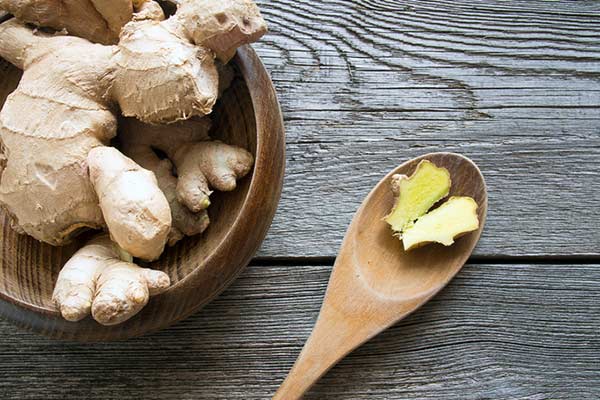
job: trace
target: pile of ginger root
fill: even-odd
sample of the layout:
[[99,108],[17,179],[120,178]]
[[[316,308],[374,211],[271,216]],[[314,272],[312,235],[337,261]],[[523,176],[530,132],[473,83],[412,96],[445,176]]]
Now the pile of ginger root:
[[[212,190],[229,191],[253,168],[253,157],[247,150],[210,139],[210,112],[234,74],[228,64],[239,46],[258,40],[268,29],[253,0],[172,0],[168,3],[145,0],[0,0],[0,9],[15,16],[0,24],[0,56],[24,72],[17,88],[7,98],[0,112],[0,205],[11,217],[14,230],[55,246],[65,245],[86,229],[100,231],[65,264],[58,277],[53,296],[57,308],[68,321],[78,321],[90,315],[102,325],[115,325],[132,317],[144,307],[151,296],[165,291],[171,283],[165,273],[137,266],[133,260],[155,261],[168,245],[173,245],[181,238],[203,232],[209,224],[207,211]],[[119,148],[111,146],[118,133]],[[164,16],[167,9],[176,10],[169,16]]]

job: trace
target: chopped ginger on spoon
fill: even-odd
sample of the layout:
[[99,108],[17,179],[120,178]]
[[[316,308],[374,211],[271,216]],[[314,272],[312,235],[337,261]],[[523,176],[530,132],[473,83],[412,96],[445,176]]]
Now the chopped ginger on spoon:
[[434,242],[449,246],[453,244],[455,238],[461,235],[479,229],[479,222],[477,211],[477,204],[473,198],[464,196],[453,196],[440,206],[428,212],[431,207],[449,194],[451,183],[450,174],[447,169],[439,167],[427,160],[423,160],[418,165],[414,173],[409,177],[402,175],[393,175],[391,185],[392,191],[396,197],[395,204],[390,214],[384,219],[403,242],[406,251]]
[[428,160],[423,160],[418,165],[415,171],[410,178],[404,175],[394,175],[392,179],[392,190],[397,198],[395,205],[392,211],[384,220],[391,225],[392,229],[399,234],[412,225],[417,218],[424,214],[437,202],[448,195],[451,185],[450,173],[444,168],[440,168]]

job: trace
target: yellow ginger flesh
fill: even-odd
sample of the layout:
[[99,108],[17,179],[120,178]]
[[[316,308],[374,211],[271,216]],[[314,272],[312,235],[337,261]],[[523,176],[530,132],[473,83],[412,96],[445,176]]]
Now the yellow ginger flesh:
[[451,179],[448,170],[439,167],[427,160],[423,160],[418,165],[413,175],[409,178],[402,175],[396,175],[393,179],[392,188],[397,198],[394,207],[389,215],[385,217],[385,221],[390,224],[393,231],[400,234],[412,226],[415,220],[424,214],[436,203],[449,194],[451,183]]
[[424,244],[434,242],[449,246],[453,244],[456,237],[462,234],[479,229],[479,222],[477,212],[477,204],[471,197],[457,196],[453,196],[438,208],[422,216],[410,227],[404,231],[402,240],[406,251]]

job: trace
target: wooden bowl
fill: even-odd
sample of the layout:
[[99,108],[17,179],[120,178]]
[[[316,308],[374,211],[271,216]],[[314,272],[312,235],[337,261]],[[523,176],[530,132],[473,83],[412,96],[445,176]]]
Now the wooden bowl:
[[[281,113],[274,89],[264,66],[249,45],[238,50],[233,63],[237,72],[237,78],[213,111],[214,131],[213,137],[248,149],[255,155],[255,165],[252,173],[241,181],[236,191],[228,193],[215,193],[210,210],[211,224],[204,234],[183,240],[173,248],[169,248],[157,262],[152,263],[151,267],[168,272],[173,286],[165,293],[153,298],[139,314],[123,324],[111,327],[102,326],[90,318],[74,323],[63,320],[51,301],[52,290],[61,267],[85,241],[85,236],[68,246],[54,247],[16,233],[11,228],[8,216],[1,211],[0,218],[2,225],[0,241],[0,316],[19,326],[56,338],[85,341],[104,341],[122,339],[137,336],[163,328],[194,313],[225,289],[238,275],[258,249],[266,234],[275,212],[282,187],[285,161],[284,131]],[[20,71],[0,59],[0,105],[16,86],[20,78]]]

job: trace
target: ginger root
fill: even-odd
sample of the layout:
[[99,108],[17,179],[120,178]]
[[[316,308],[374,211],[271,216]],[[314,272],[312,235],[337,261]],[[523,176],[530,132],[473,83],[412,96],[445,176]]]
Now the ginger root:
[[[120,146],[124,153],[144,168],[154,172],[160,188],[168,200],[171,211],[172,225],[169,234],[168,245],[172,246],[184,237],[202,233],[208,226],[210,222],[207,209],[210,203],[209,197],[211,192],[208,186],[195,187],[191,186],[184,190],[184,185],[179,183],[179,176],[190,176],[190,170],[185,168],[191,162],[184,158],[185,166],[180,164],[177,170],[171,160],[185,148],[189,156],[195,151],[199,154],[189,157],[192,163],[194,159],[207,165],[209,171],[220,166],[230,155],[242,165],[241,170],[230,170],[228,174],[239,179],[248,173],[253,163],[253,156],[243,149],[214,142],[221,150],[222,158],[215,158],[216,152],[208,148],[204,149],[196,144],[201,142],[206,144],[210,141],[209,132],[212,123],[208,117],[204,117],[182,121],[165,126],[144,124],[130,118],[123,118],[119,123],[119,134]],[[225,64],[219,64],[219,98],[231,84],[235,74],[232,68]],[[160,158],[154,150],[160,150],[167,158]],[[235,184],[228,187],[221,185],[221,189],[233,189]],[[206,179],[204,175],[197,177],[204,183]]]
[[[209,115],[217,97],[218,82],[215,58],[225,63],[231,59],[239,46],[256,41],[267,32],[266,24],[253,0],[181,0],[176,2],[177,12],[166,20],[158,2],[146,0],[63,0],[57,7],[54,0],[0,0],[0,7],[37,26],[64,29],[73,34],[96,43],[117,44],[112,62],[118,71],[113,77],[113,87],[106,100],[118,103],[123,115],[135,117],[148,123],[168,123],[193,116]],[[98,38],[98,31],[104,29],[113,33],[110,38]]]
[[410,250],[425,244],[434,242],[449,246],[453,244],[456,237],[462,234],[479,229],[479,222],[477,212],[477,203],[471,197],[457,196],[453,196],[439,207],[422,216],[410,227],[403,232],[402,241],[405,250]]
[[64,29],[70,34],[84,38],[95,43],[108,44],[114,44],[118,42],[120,32],[124,25],[132,19],[134,8],[131,0],[63,0],[59,1],[53,0],[0,0],[0,9],[10,13],[22,21],[42,27],[51,28],[59,31]]
[[74,255],[65,265],[59,274],[53,295],[53,300],[64,318],[70,321],[78,321],[91,314],[95,320],[104,325],[112,325],[120,323],[130,318],[139,312],[147,303],[150,296],[156,295],[166,290],[170,284],[169,277],[163,272],[140,267],[128,260],[122,260],[120,251],[107,235],[101,234],[94,238],[78,251]]
[[[179,0],[174,15],[167,19],[156,2],[141,0],[64,0],[54,7],[55,0],[0,0],[0,6],[19,17],[0,24],[0,56],[24,71],[18,86],[7,99],[0,113],[0,203],[12,217],[15,230],[54,245],[66,244],[83,229],[106,229],[110,235],[96,238],[74,255],[60,273],[54,296],[56,304],[65,318],[76,321],[91,313],[98,322],[108,325],[122,322],[137,313],[148,301],[148,296],[166,289],[170,283],[165,274],[140,268],[128,261],[119,260],[119,254],[153,261],[161,254],[166,243],[173,244],[183,236],[202,232],[209,224],[207,211],[211,189],[234,190],[237,181],[252,169],[253,158],[246,150],[208,139],[206,122],[177,122],[209,114],[232,74],[222,63],[229,61],[239,46],[256,40],[266,32],[266,26],[255,4],[249,0]],[[118,109],[124,117],[136,117],[123,126],[123,147],[132,160],[110,145],[117,132]],[[82,37],[53,35],[29,28],[23,21],[72,33]],[[152,149],[161,149],[169,159],[160,159]],[[142,124],[170,123],[169,127]],[[219,83],[219,73],[228,79]]]
[[177,26],[185,27],[185,32],[194,44],[212,50],[220,62],[227,63],[234,55],[237,48],[246,43],[255,42],[266,33],[267,27],[258,9],[252,0],[179,0],[177,12],[175,16]]
[[88,162],[90,179],[99,199],[99,204],[106,223],[110,228],[110,236],[124,249],[135,256],[148,260],[156,260],[162,253],[172,222],[169,204],[158,183],[154,174],[123,155],[117,149],[110,147],[96,147],[88,153]]
[[[89,156],[92,150],[106,146],[116,133],[116,118],[112,111],[108,95],[112,87],[115,70],[110,64],[114,51],[113,47],[93,44],[81,38],[36,34],[16,20],[10,20],[0,25],[0,55],[25,70],[16,90],[9,95],[0,114],[0,135],[3,153],[7,160],[0,177],[0,201],[22,231],[38,239],[54,245],[65,244],[83,228],[102,228],[107,224],[109,229],[119,237],[135,237],[144,239],[133,247],[124,241],[118,244],[138,258],[154,259],[160,253],[162,246],[155,250],[157,243],[165,244],[171,222],[167,203],[155,182],[146,178],[135,183],[139,187],[147,184],[146,193],[153,193],[159,204],[148,204],[149,198],[138,204],[139,213],[111,227],[110,209],[127,209],[127,197],[102,197],[102,187],[112,185],[112,179],[106,179],[94,186],[89,173]],[[105,175],[116,177],[123,173],[131,178],[132,161],[120,163],[121,171],[111,162],[125,157],[114,149],[93,157],[95,175],[98,179]],[[148,214],[166,217],[155,219],[161,225],[150,231],[134,222]],[[104,204],[100,208],[100,196]],[[107,154],[114,157],[104,159]]]
[[[0,201],[14,219],[16,227],[37,239],[55,245],[67,244],[81,228],[102,228],[106,225],[119,245],[136,257],[152,259],[158,251],[150,249],[167,240],[164,228],[145,229],[135,224],[120,224],[127,231],[117,235],[116,219],[108,217],[111,209],[124,209],[126,205],[119,196],[104,197],[105,203],[100,208],[97,191],[88,174],[88,155],[92,149],[108,145],[116,133],[117,120],[114,111],[118,106],[124,114],[152,123],[171,122],[210,112],[218,94],[218,72],[213,51],[195,45],[191,40],[203,28],[194,22],[196,17],[208,13],[247,11],[248,15],[236,16],[241,21],[248,19],[254,21],[252,27],[244,28],[244,40],[255,39],[265,26],[255,6],[246,0],[238,0],[244,7],[235,7],[236,1],[220,2],[206,11],[198,7],[202,2],[189,0],[180,2],[184,15],[177,13],[167,20],[144,19],[138,15],[123,28],[118,46],[95,45],[83,39],[65,36],[52,36],[33,31],[14,19],[0,25],[0,55],[25,71],[18,87],[8,98],[0,114],[0,134],[3,152],[7,162],[0,179]],[[199,171],[207,167],[192,160],[205,144],[182,149],[173,155],[175,164],[188,163],[181,170]],[[234,185],[231,173],[222,178],[214,179],[216,188],[231,189]],[[166,215],[153,209],[138,213],[135,218],[142,220],[149,214]],[[143,239],[134,246],[125,237]],[[110,168],[105,162],[98,162],[97,169]],[[226,41],[230,32],[221,32],[221,38]],[[148,232],[154,232],[160,237],[148,236]],[[243,172],[243,168],[235,171],[238,176]],[[197,16],[191,15],[192,8],[197,11]],[[220,180],[227,180],[227,184],[219,185]],[[157,13],[148,13],[154,19]]]
[[[210,204],[211,187],[221,191],[230,191],[235,189],[237,180],[248,174],[253,164],[253,157],[249,152],[241,148],[210,140],[208,133],[211,122],[207,119],[182,121],[172,125],[148,125],[131,118],[120,121],[119,137],[123,151],[139,164],[155,173],[160,188],[168,200],[171,208],[172,224],[168,245],[172,245],[184,236],[190,236],[204,231],[210,222],[206,210]],[[169,158],[161,160],[152,149],[161,150]],[[173,174],[173,166],[176,170],[177,178]]]
[[462,196],[453,196],[436,209],[428,212],[431,207],[449,194],[451,185],[450,173],[444,168],[439,167],[427,160],[423,160],[418,164],[414,173],[409,177],[402,175],[393,175],[391,182],[391,189],[396,198],[392,212],[383,219],[390,225],[396,236],[400,238],[406,251],[434,242],[449,246],[453,244],[456,237],[480,228],[477,212],[477,204],[473,198]]
[[392,178],[391,187],[396,199],[394,207],[389,215],[385,217],[385,221],[390,224],[393,230],[401,236],[402,232],[412,225],[417,218],[424,214],[437,202],[448,195],[451,185],[451,180],[449,172],[444,168],[440,168],[428,160],[423,160],[417,166],[416,170],[410,178],[404,175],[394,175]]
[[[24,22],[59,31],[64,30],[71,34],[99,44],[117,44],[122,28],[133,19],[157,19],[163,12],[156,2],[148,0],[0,0],[0,10],[11,13]],[[177,36],[185,38],[195,45],[211,50],[221,62],[226,63],[233,57],[237,48],[246,43],[256,42],[268,29],[257,7],[252,0],[179,0],[175,2],[178,9],[176,14],[165,24],[155,32],[165,29],[162,33],[172,31]]]

